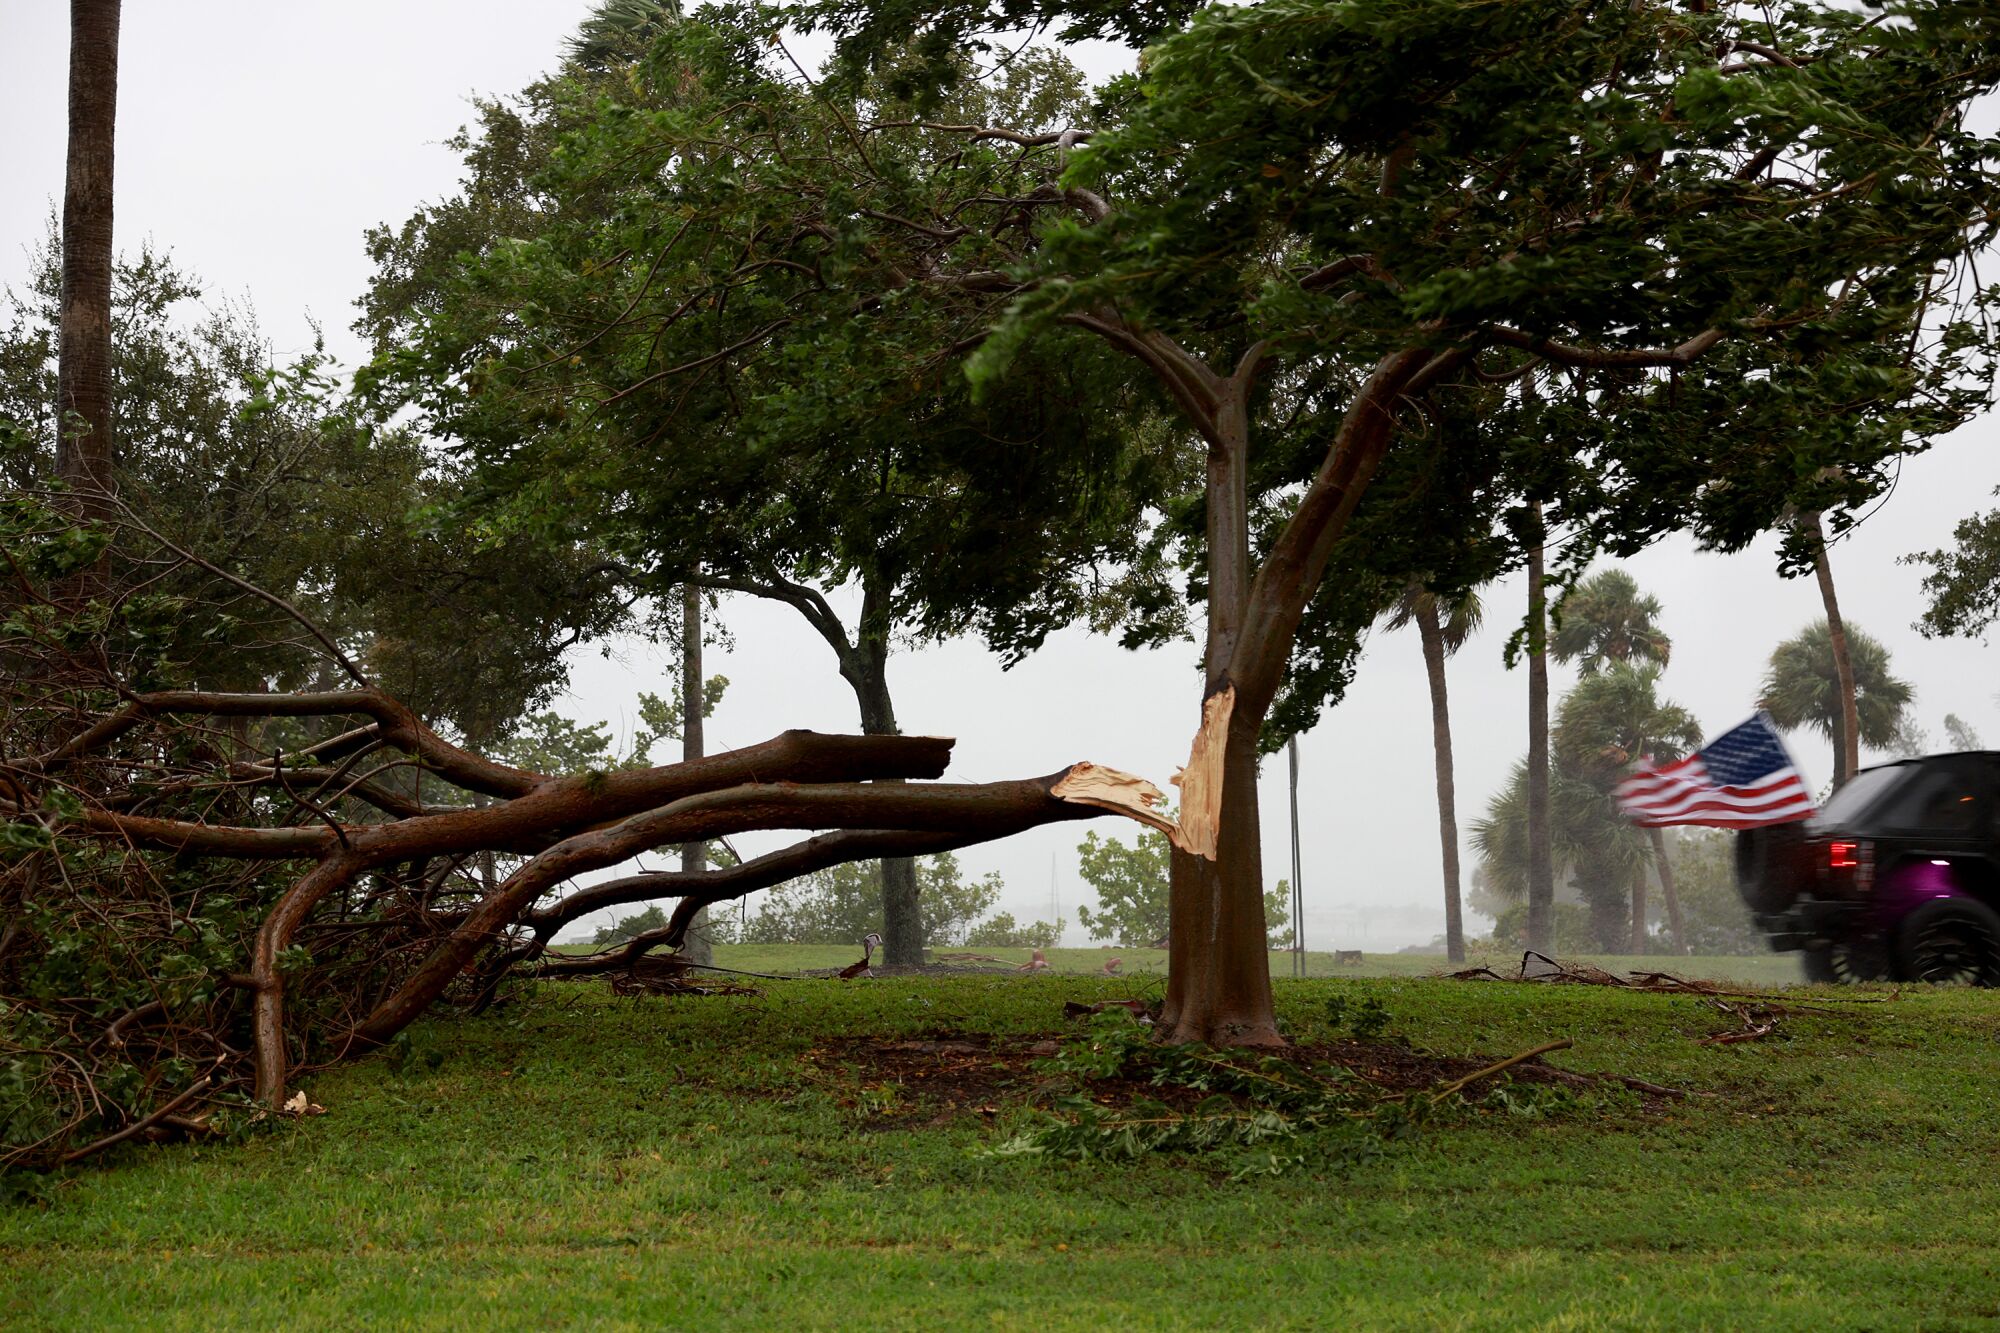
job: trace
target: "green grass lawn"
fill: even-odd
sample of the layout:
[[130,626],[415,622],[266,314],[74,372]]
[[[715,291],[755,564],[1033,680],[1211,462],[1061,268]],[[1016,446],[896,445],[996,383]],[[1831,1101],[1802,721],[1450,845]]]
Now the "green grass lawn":
[[972,1032],[1012,1039],[1062,1031],[1061,1000],[1130,995],[1133,985],[1076,975],[772,982],[757,996],[617,999],[599,982],[546,987],[488,1016],[422,1025],[401,1075],[379,1057],[303,1080],[328,1113],[232,1146],[141,1148],[59,1182],[48,1201],[0,1211],[0,1322],[9,1327],[722,1327],[1868,1329],[2000,1327],[2000,994],[1954,990],[1797,991],[1884,999],[1789,1013],[1767,1039],[1717,1048],[1694,1040],[1737,1025],[1700,998],[1601,989],[1397,978],[1278,982],[1287,1030],[1314,1037],[1330,996],[1375,997],[1392,1014],[1389,1035],[1442,1054],[1505,1055],[1563,1036],[1577,1044],[1551,1061],[1573,1071],[1612,1071],[1715,1095],[1670,1103],[1597,1093],[1543,1116],[1461,1113],[1349,1171],[1232,1183],[1204,1160],[1151,1159],[1132,1166],[976,1157],[1028,1115],[1016,1094],[997,1114],[953,1113],[865,1061],[826,1056],[845,1039]]

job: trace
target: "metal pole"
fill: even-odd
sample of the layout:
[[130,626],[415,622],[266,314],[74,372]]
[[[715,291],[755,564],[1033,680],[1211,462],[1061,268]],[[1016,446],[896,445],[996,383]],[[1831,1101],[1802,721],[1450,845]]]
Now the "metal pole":
[[1303,928],[1302,868],[1298,802],[1299,760],[1296,736],[1288,741],[1290,788],[1291,844],[1291,912],[1294,938],[1293,949],[1293,975],[1301,979],[1307,974]]
[[1060,942],[1063,924],[1058,892],[1058,853],[1051,852],[1051,878],[1050,883],[1051,909],[1057,930],[1056,944]]

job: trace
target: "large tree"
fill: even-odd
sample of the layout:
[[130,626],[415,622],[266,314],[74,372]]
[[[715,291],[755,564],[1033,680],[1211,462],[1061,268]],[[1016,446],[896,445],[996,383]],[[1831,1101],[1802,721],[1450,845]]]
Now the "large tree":
[[[621,114],[672,118],[695,100],[680,82],[640,76],[647,38],[672,29],[661,9],[638,2],[602,6],[574,47],[574,62],[511,100],[481,104],[479,129],[454,141],[467,166],[461,193],[369,236],[378,271],[363,317],[380,354],[371,383],[424,403],[432,429],[462,448],[478,469],[463,516],[481,528],[564,541],[584,535],[636,592],[671,598],[681,583],[790,605],[831,651],[868,735],[900,732],[887,668],[894,642],[957,631],[974,603],[1006,622],[1007,650],[1017,656],[1047,631],[1040,622],[1016,628],[1021,608],[1061,602],[1064,620],[1113,603],[1093,576],[1116,552],[1134,552],[1142,522],[1122,475],[1162,465],[1161,449],[1120,459],[1126,423],[1085,409],[1121,395],[1101,356],[1052,365],[1023,389],[973,402],[955,361],[934,350],[978,329],[942,327],[911,310],[892,344],[855,336],[840,287],[822,293],[821,324],[790,320],[782,359],[758,366],[744,358],[773,328],[772,270],[758,260],[733,269],[730,230],[658,209],[653,174],[634,162],[580,177],[555,160],[563,135],[587,133],[612,95]],[[1025,60],[1010,79],[962,98],[965,114],[1027,120],[1080,109],[1078,76],[1060,61]],[[892,964],[920,964],[926,935],[915,863],[899,859],[883,865],[885,958]],[[831,187],[811,163],[770,163],[803,198]],[[660,300],[680,305],[689,325],[663,332],[637,316]],[[760,229],[771,202],[752,192],[733,222]],[[602,299],[631,299],[632,318],[599,330]],[[757,112],[780,120],[796,113],[797,94],[775,92]],[[812,368],[810,391],[797,393],[797,368]],[[1128,400],[1128,416],[1143,421],[1146,404]]]
[[[436,457],[408,430],[366,428],[349,415],[331,384],[332,368],[320,350],[279,361],[247,306],[206,299],[201,281],[151,245],[113,264],[111,433],[145,443],[117,460],[114,498],[99,521],[115,529],[142,523],[214,565],[208,596],[228,601],[229,633],[208,622],[185,624],[177,647],[195,684],[220,689],[287,689],[323,683],[324,661],[294,651],[283,614],[226,583],[232,576],[278,594],[320,624],[428,723],[482,747],[497,742],[564,682],[563,652],[580,639],[604,633],[623,619],[616,590],[580,545],[487,538],[430,523],[423,511],[463,492],[464,470]],[[62,421],[57,347],[63,270],[61,241],[53,231],[46,245],[31,253],[29,281],[0,298],[0,478],[21,492],[36,491],[57,473]]]
[[[1310,607],[1336,627],[1366,626],[1409,573],[1492,563],[1492,540],[1526,548],[1536,500],[1576,562],[1680,528],[1732,549],[1775,524],[1788,505],[1850,506],[1880,488],[1889,462],[1963,419],[1982,396],[1980,332],[1939,312],[1991,212],[1985,141],[1963,129],[1963,110],[1993,78],[1991,21],[1946,4],[1899,4],[1889,25],[1838,10],[1610,4],[1275,0],[1206,12],[1152,48],[1142,71],[1105,92],[1104,127],[938,120],[895,100],[893,80],[847,99],[793,77],[760,10],[717,10],[664,34],[641,75],[677,98],[669,112],[611,109],[571,140],[553,169],[578,199],[614,180],[644,182],[644,197],[487,264],[481,291],[533,326],[533,337],[478,375],[512,375],[546,415],[596,424],[645,395],[692,431],[726,388],[773,422],[820,426],[863,401],[874,419],[895,375],[965,356],[972,382],[993,394],[1037,378],[1058,387],[1091,344],[1122,354],[1201,443],[1200,490],[1157,497],[1193,561],[1204,614],[1204,698],[1180,801],[1167,1032],[1212,1041],[1276,1043],[1265,970],[1254,770]],[[1019,627],[987,589],[945,579],[916,590],[966,623]],[[1016,479],[1079,457],[1053,437],[1009,453]],[[1068,565],[1017,561],[1010,572],[1068,589]],[[944,571],[999,573],[953,552]]]

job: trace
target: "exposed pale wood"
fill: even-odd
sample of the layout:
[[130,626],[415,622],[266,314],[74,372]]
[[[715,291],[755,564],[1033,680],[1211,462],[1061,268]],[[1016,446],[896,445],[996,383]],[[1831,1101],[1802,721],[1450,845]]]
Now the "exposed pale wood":
[[1175,838],[1178,828],[1175,820],[1164,813],[1165,794],[1151,782],[1125,772],[1089,762],[1081,762],[1071,767],[1051,790],[1051,794],[1062,801],[1093,806],[1125,815]]
[[1181,806],[1178,830],[1169,830],[1169,838],[1182,850],[1210,861],[1216,860],[1223,794],[1224,752],[1235,701],[1235,687],[1231,683],[1204,701],[1202,724],[1195,735],[1188,763],[1171,781],[1181,789]]

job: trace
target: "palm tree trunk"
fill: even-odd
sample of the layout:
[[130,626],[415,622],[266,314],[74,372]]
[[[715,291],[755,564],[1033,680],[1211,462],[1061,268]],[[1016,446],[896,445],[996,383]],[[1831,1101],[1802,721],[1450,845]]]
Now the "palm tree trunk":
[[113,253],[114,152],[120,0],[72,0],[68,106],[69,128],[63,219],[59,346],[57,475],[77,493],[76,512],[83,517],[107,516],[113,486],[111,312]]
[[1426,595],[1417,600],[1415,612],[1429,682],[1432,713],[1438,811],[1443,867],[1447,950],[1449,960],[1456,963],[1466,960],[1462,918],[1458,833],[1455,815],[1455,787],[1443,638],[1436,599]]
[[1527,917],[1528,947],[1544,954],[1553,953],[1554,874],[1551,849],[1546,602],[1544,552],[1540,532],[1542,512],[1539,500],[1532,504],[1532,518],[1539,535],[1528,556],[1529,601],[1528,628],[1529,738],[1527,781],[1528,864]]
[[[699,589],[690,583],[683,588],[682,680],[683,761],[702,758],[705,752],[704,717],[706,709],[702,657],[702,618]],[[713,963],[713,950],[709,935],[708,911],[704,906],[691,923],[682,952],[690,961],[701,964]],[[682,870],[688,873],[698,873],[706,869],[706,843],[694,842],[682,846]]]
[[1658,827],[1648,829],[1652,848],[1655,868],[1659,878],[1670,931],[1675,951],[1684,955],[1689,952],[1684,930],[1683,920],[1674,877],[1663,834]]
[[1643,864],[1635,869],[1630,895],[1631,911],[1628,951],[1634,955],[1643,955],[1647,950],[1647,929],[1648,899],[1646,869]]
[[1840,710],[1834,737],[1836,743],[1834,789],[1838,790],[1859,767],[1859,724],[1856,680],[1848,642],[1838,604],[1820,515],[1816,512],[1802,517],[1801,522],[1810,525],[1813,543],[1815,571],[1825,610],[1838,684]]

